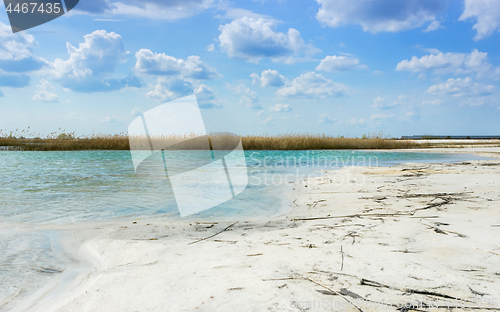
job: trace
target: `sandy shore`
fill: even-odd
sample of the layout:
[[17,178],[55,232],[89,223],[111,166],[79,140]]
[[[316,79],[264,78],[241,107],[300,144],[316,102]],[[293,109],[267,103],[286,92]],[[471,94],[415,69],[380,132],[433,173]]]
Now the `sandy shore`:
[[[325,178],[298,182],[292,211],[283,216],[264,221],[212,223],[179,223],[140,220],[88,225],[70,225],[57,227],[66,234],[62,244],[69,264],[68,271],[38,293],[33,301],[27,302],[15,310],[50,311],[364,311],[393,311],[405,304],[421,311],[450,311],[445,307],[480,306],[500,310],[500,160],[492,161],[474,161],[455,164],[406,164],[401,166],[369,168],[351,167],[329,172]],[[488,148],[483,155],[500,157],[500,148]],[[421,306],[424,304],[441,306],[441,308]],[[453,311],[471,311],[467,307]]]

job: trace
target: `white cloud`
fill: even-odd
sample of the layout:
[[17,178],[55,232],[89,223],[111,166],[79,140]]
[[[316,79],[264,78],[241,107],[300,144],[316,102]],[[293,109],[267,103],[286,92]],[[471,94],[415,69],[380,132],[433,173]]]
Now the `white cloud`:
[[258,111],[256,114],[255,112],[255,116],[257,116],[257,117],[262,115],[264,112],[264,110],[262,110]]
[[275,118],[271,116],[268,117],[268,118],[263,121],[263,123],[268,124],[274,124],[275,122]]
[[451,95],[455,97],[461,97],[466,96],[471,97],[486,96],[492,94],[496,88],[492,85],[484,85],[476,83],[473,83],[471,77],[463,78],[459,78],[455,79],[451,78],[445,82],[440,84],[436,84],[430,87],[427,92],[435,94],[447,94]]
[[321,114],[319,117],[319,118],[318,122],[324,124],[333,124],[338,119],[334,118],[333,118],[326,114]]
[[432,100],[424,100],[422,101],[422,105],[431,105],[435,106],[434,105],[438,106],[442,104],[443,104],[443,100],[439,99],[436,99]]
[[468,19],[472,19],[477,20],[473,27],[477,32],[475,39],[476,41],[485,38],[489,36],[496,30],[500,27],[500,1],[496,0],[465,0],[465,7],[463,12],[459,19],[460,21],[464,21]]
[[216,95],[213,89],[203,84],[195,85],[191,81],[178,78],[160,76],[157,80],[157,83],[152,90],[146,93],[146,97],[148,98],[157,100],[161,102],[169,101],[195,93],[200,108],[204,109],[219,108],[221,107],[216,98]]
[[284,76],[280,75],[278,71],[269,69],[263,71],[260,76],[256,73],[253,73],[249,76],[253,79],[252,83],[255,84],[259,85],[262,87],[272,86],[277,87],[283,86],[287,81],[287,80]]
[[200,60],[202,59],[198,56],[188,56],[186,60],[180,59],[161,53],[154,53],[147,49],[140,49],[135,55],[137,60],[134,69],[137,73],[149,75],[180,76],[184,78],[205,79],[214,79],[220,76],[215,69],[209,67]]
[[262,18],[256,19],[245,16],[219,27],[220,33],[219,38],[221,50],[229,55],[229,57],[254,63],[258,63],[262,58],[269,58],[275,62],[293,63],[301,57],[309,57],[321,51],[310,44],[306,44],[297,30],[292,28],[288,29],[287,33],[275,32],[276,20]]
[[84,36],[84,42],[80,43],[78,49],[69,43],[66,44],[69,55],[68,60],[55,59],[50,75],[55,79],[59,81],[64,88],[79,92],[98,92],[118,90],[128,86],[135,87],[139,87],[143,85],[140,79],[132,75],[122,79],[106,79],[106,76],[112,74],[119,63],[126,62],[126,55],[129,53],[125,49],[123,41],[121,36],[113,32],[108,33],[104,30],[97,30],[92,33]]
[[387,100],[383,97],[379,96],[374,99],[373,103],[372,108],[381,110],[385,110],[389,109],[405,104],[407,100],[407,97],[403,95],[399,95],[397,99],[392,101],[387,99]]
[[316,17],[322,24],[332,27],[338,27],[350,24],[362,25],[364,31],[375,33],[384,31],[395,32],[421,27],[427,22],[435,22],[437,15],[445,11],[447,7],[448,1],[444,0],[420,1],[422,0],[372,0],[368,1],[362,0],[315,0],[319,3],[320,7]]
[[243,84],[239,84],[239,85],[235,87],[231,86],[228,82],[226,85],[227,89],[231,91],[234,94],[241,95],[239,103],[241,104],[245,104],[248,108],[256,109],[260,109],[262,108],[261,104],[261,100],[259,96],[258,96],[256,92],[251,90]]
[[157,83],[154,88],[154,89],[146,93],[146,97],[152,99],[163,101],[168,101],[192,94],[194,89],[191,82],[183,79],[169,78],[161,76],[157,78]]
[[53,85],[51,84],[47,81],[41,78],[39,86],[38,84],[38,89],[34,96],[33,95],[32,100],[40,101],[44,102],[48,102],[52,103],[59,102],[59,96],[50,90],[54,89]]
[[427,32],[434,31],[438,29],[443,28],[440,24],[440,22],[435,20],[436,21],[431,22],[425,30],[423,30],[423,32]]
[[37,56],[33,52],[33,48],[37,47],[37,44],[33,36],[24,32],[13,34],[10,27],[0,21],[0,69],[6,72],[19,73],[29,72],[38,70],[48,65],[47,61]]
[[69,43],[66,44],[68,52],[70,55],[68,60],[55,59],[54,64],[55,73],[56,78],[73,79],[82,79],[89,76],[113,72],[117,64],[125,62],[127,53],[121,36],[113,32],[109,33],[103,30],[97,30],[92,33],[84,36],[84,43],[80,43],[78,49]]
[[269,107],[269,111],[274,112],[288,112],[292,111],[292,108],[287,104],[277,104],[274,106]]
[[331,72],[336,71],[347,71],[357,69],[364,69],[368,67],[360,63],[358,59],[350,56],[339,56],[333,55],[331,56],[327,56],[321,60],[320,64],[316,68],[316,70],[329,71]]
[[302,74],[287,85],[280,88],[277,92],[278,96],[286,97],[290,98],[294,97],[305,98],[314,98],[337,97],[347,94],[352,90],[344,84],[335,82],[329,79],[324,78],[322,75],[311,72],[308,73]]
[[221,105],[217,103],[216,96],[216,95],[213,89],[203,84],[200,84],[199,86],[194,89],[194,95],[195,93],[200,108],[207,109],[215,108],[219,108],[222,106]]
[[464,53],[442,53],[426,55],[419,58],[414,56],[409,60],[404,60],[397,64],[396,71],[403,71],[419,72],[431,70],[438,74],[455,73],[453,74],[476,73],[480,76],[486,76],[497,75],[500,73],[500,69],[494,67],[489,63],[487,61],[487,52],[480,52],[475,48],[470,54]]
[[215,50],[215,46],[212,42],[212,44],[208,45],[206,48],[207,51],[211,52]]

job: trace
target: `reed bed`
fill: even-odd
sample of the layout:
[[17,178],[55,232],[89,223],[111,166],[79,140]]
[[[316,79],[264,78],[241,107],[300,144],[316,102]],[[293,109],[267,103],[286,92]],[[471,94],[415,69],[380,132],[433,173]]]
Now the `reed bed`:
[[274,136],[245,136],[241,138],[245,150],[306,150],[329,149],[405,149],[421,147],[420,145],[408,140],[399,140],[374,136],[365,136],[365,138],[347,138],[336,136],[305,134],[283,134]]
[[[148,138],[144,137],[134,137],[130,138],[125,134],[110,135],[102,134],[81,137],[77,137],[72,133],[53,134],[45,138],[27,138],[23,136],[15,136],[12,132],[8,135],[0,136],[0,148],[6,150],[39,151],[67,151],[90,150],[129,150],[131,146],[135,149],[149,150],[149,146],[168,146],[164,149],[194,150],[210,148],[205,141],[192,135],[180,136],[166,136]],[[339,136],[308,134],[281,134],[279,135],[256,135],[242,136],[241,140],[244,150],[307,150],[330,149],[405,149],[422,147],[422,145],[410,140],[402,140],[386,138],[379,135],[363,136],[363,138],[346,138]],[[238,137],[228,133],[218,133],[209,136],[211,148],[215,150],[228,149],[234,149],[239,142]]]

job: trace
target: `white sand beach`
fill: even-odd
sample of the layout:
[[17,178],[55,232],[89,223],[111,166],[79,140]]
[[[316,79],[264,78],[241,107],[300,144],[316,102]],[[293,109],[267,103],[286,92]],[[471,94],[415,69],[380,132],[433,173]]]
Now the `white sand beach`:
[[[447,164],[407,164],[390,167],[349,167],[330,172],[323,178],[296,183],[292,210],[282,216],[266,220],[216,223],[196,222],[187,223],[143,220],[57,226],[51,226],[64,232],[63,242],[68,269],[27,302],[17,307],[14,311],[202,311],[394,311],[406,305],[401,311],[449,311],[448,306],[457,311],[468,311],[482,307],[500,311],[500,159]],[[460,151],[500,158],[500,148],[460,149]]]

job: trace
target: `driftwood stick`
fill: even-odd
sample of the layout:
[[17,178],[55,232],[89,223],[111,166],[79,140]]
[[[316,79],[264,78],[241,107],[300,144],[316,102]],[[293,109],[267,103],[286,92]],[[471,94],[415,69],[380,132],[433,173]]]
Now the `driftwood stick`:
[[321,217],[301,218],[291,219],[291,221],[299,221],[318,220],[323,219],[344,218],[365,217],[383,217],[398,216],[411,215],[415,214],[410,212],[408,213],[402,213],[382,214],[379,213],[361,214],[346,215],[340,216],[331,216]]
[[455,231],[449,230],[444,230],[438,227],[422,222],[422,224],[427,226],[432,229],[434,229],[437,233],[446,234],[450,233],[458,235],[458,236],[463,238],[467,238],[467,236],[463,234],[459,233]]
[[344,255],[343,248],[341,245],[341,251],[340,249],[341,256],[341,260],[342,260],[341,264],[341,268],[340,271],[344,270],[343,269],[344,263]]
[[234,222],[222,230],[210,236],[200,239],[196,241],[194,241],[188,244],[189,245],[203,241],[214,237],[220,234],[225,231],[226,231],[237,223],[239,222],[237,221],[235,222]]
[[357,309],[358,311],[362,312],[364,311],[360,308],[354,303],[350,301],[347,297],[336,291],[314,280],[309,277],[307,277],[308,280],[322,287],[339,296]]
[[489,253],[499,256],[500,256],[500,254],[490,251],[486,250],[476,247],[470,246],[473,248]]
[[362,278],[360,282],[361,285],[369,286],[379,288],[386,288],[400,291],[409,294],[417,294],[431,296],[444,298],[458,300],[466,302],[472,302],[469,300],[463,299],[444,294],[439,293],[425,290],[421,290],[404,288],[394,287],[382,284],[378,282]]

